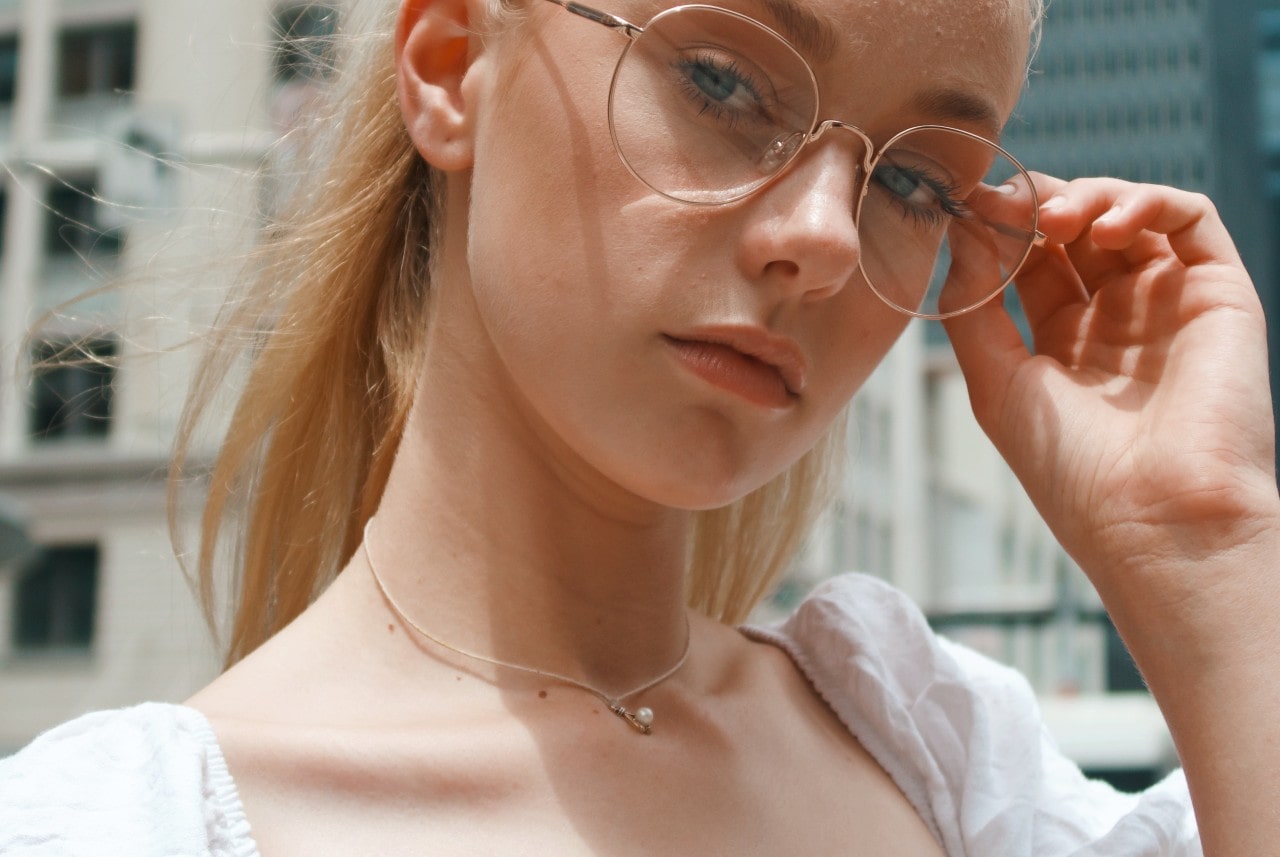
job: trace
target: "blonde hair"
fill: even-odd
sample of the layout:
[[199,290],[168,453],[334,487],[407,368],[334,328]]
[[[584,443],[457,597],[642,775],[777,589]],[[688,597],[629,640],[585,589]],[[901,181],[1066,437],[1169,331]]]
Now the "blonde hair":
[[[342,43],[350,54],[339,64],[312,148],[306,155],[306,181],[291,195],[288,211],[273,219],[252,258],[243,293],[227,303],[199,371],[180,426],[171,475],[171,509],[176,509],[202,426],[216,422],[216,394],[243,371],[242,391],[211,467],[199,475],[206,491],[192,576],[214,634],[223,624],[217,605],[229,601],[234,608],[225,642],[227,667],[239,661],[303,611],[334,578],[359,545],[363,525],[378,506],[407,418],[422,362],[422,340],[431,306],[432,251],[440,234],[442,177],[418,156],[403,126],[396,95],[391,43],[394,2],[368,34]],[[843,457],[844,418],[811,451],[767,485],[725,508],[696,513],[688,561],[688,604],[721,622],[739,623],[778,579],[826,503]],[[170,514],[178,555],[184,556],[177,514]]]

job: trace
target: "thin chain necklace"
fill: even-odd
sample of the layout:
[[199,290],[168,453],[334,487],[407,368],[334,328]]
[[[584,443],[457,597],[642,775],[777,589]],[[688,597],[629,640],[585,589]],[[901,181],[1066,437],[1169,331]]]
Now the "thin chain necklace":
[[687,613],[685,614],[686,636],[683,651],[675,663],[661,674],[637,687],[615,696],[611,696],[579,680],[557,673],[525,665],[500,660],[490,656],[462,649],[439,638],[409,617],[389,592],[376,568],[369,547],[372,522],[372,517],[365,524],[363,546],[366,559],[376,585],[392,611],[416,632],[439,646],[470,659],[547,678],[585,690],[600,699],[611,711],[644,735],[651,735],[654,713],[649,707],[641,707],[632,711],[622,705],[623,701],[652,688],[674,675],[685,663],[690,652],[691,630]]

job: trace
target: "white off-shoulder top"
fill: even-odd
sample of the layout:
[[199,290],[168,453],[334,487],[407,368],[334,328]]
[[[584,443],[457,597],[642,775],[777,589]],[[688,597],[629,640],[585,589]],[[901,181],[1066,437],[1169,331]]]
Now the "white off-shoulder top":
[[[844,724],[891,775],[950,856],[1100,857],[1104,855],[1186,857],[1202,854],[1185,781],[1179,771],[1142,794],[1127,795],[1087,778],[1059,753],[1042,723],[1034,694],[1020,674],[933,634],[919,610],[901,593],[875,578],[850,574],[828,582],[808,597],[792,616],[776,628],[746,627],[743,633],[786,650]],[[30,857],[176,857],[259,857],[251,829],[211,726],[199,712],[181,705],[151,704],[90,714],[48,731],[15,756],[0,761],[0,855]]]

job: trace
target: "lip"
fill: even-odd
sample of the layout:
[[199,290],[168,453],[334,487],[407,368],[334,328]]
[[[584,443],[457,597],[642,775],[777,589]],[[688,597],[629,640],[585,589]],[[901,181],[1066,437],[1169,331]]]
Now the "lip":
[[705,326],[675,334],[664,334],[664,338],[687,368],[704,379],[755,404],[773,408],[785,408],[802,393],[806,384],[807,364],[802,351],[794,341],[771,333],[759,327],[740,325]]

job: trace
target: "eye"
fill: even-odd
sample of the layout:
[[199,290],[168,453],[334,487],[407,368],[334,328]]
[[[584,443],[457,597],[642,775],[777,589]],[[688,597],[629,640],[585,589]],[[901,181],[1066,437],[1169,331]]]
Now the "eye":
[[735,78],[725,70],[703,65],[692,67],[689,71],[689,80],[708,97],[720,102],[726,102],[733,94],[740,84]]
[[892,201],[906,213],[914,217],[938,220],[950,217],[963,217],[967,213],[964,201],[957,196],[960,190],[944,177],[919,166],[909,167],[891,162],[883,162],[874,170],[873,179],[877,184],[890,194]]
[[744,120],[768,122],[771,102],[766,93],[771,91],[768,79],[752,71],[749,64],[732,53],[720,48],[701,47],[680,53],[672,61],[678,84],[687,99],[703,114],[730,126]]
[[925,186],[919,177],[903,169],[893,166],[885,166],[876,170],[874,179],[896,196],[900,197],[905,201],[917,204],[927,205],[933,196]]

